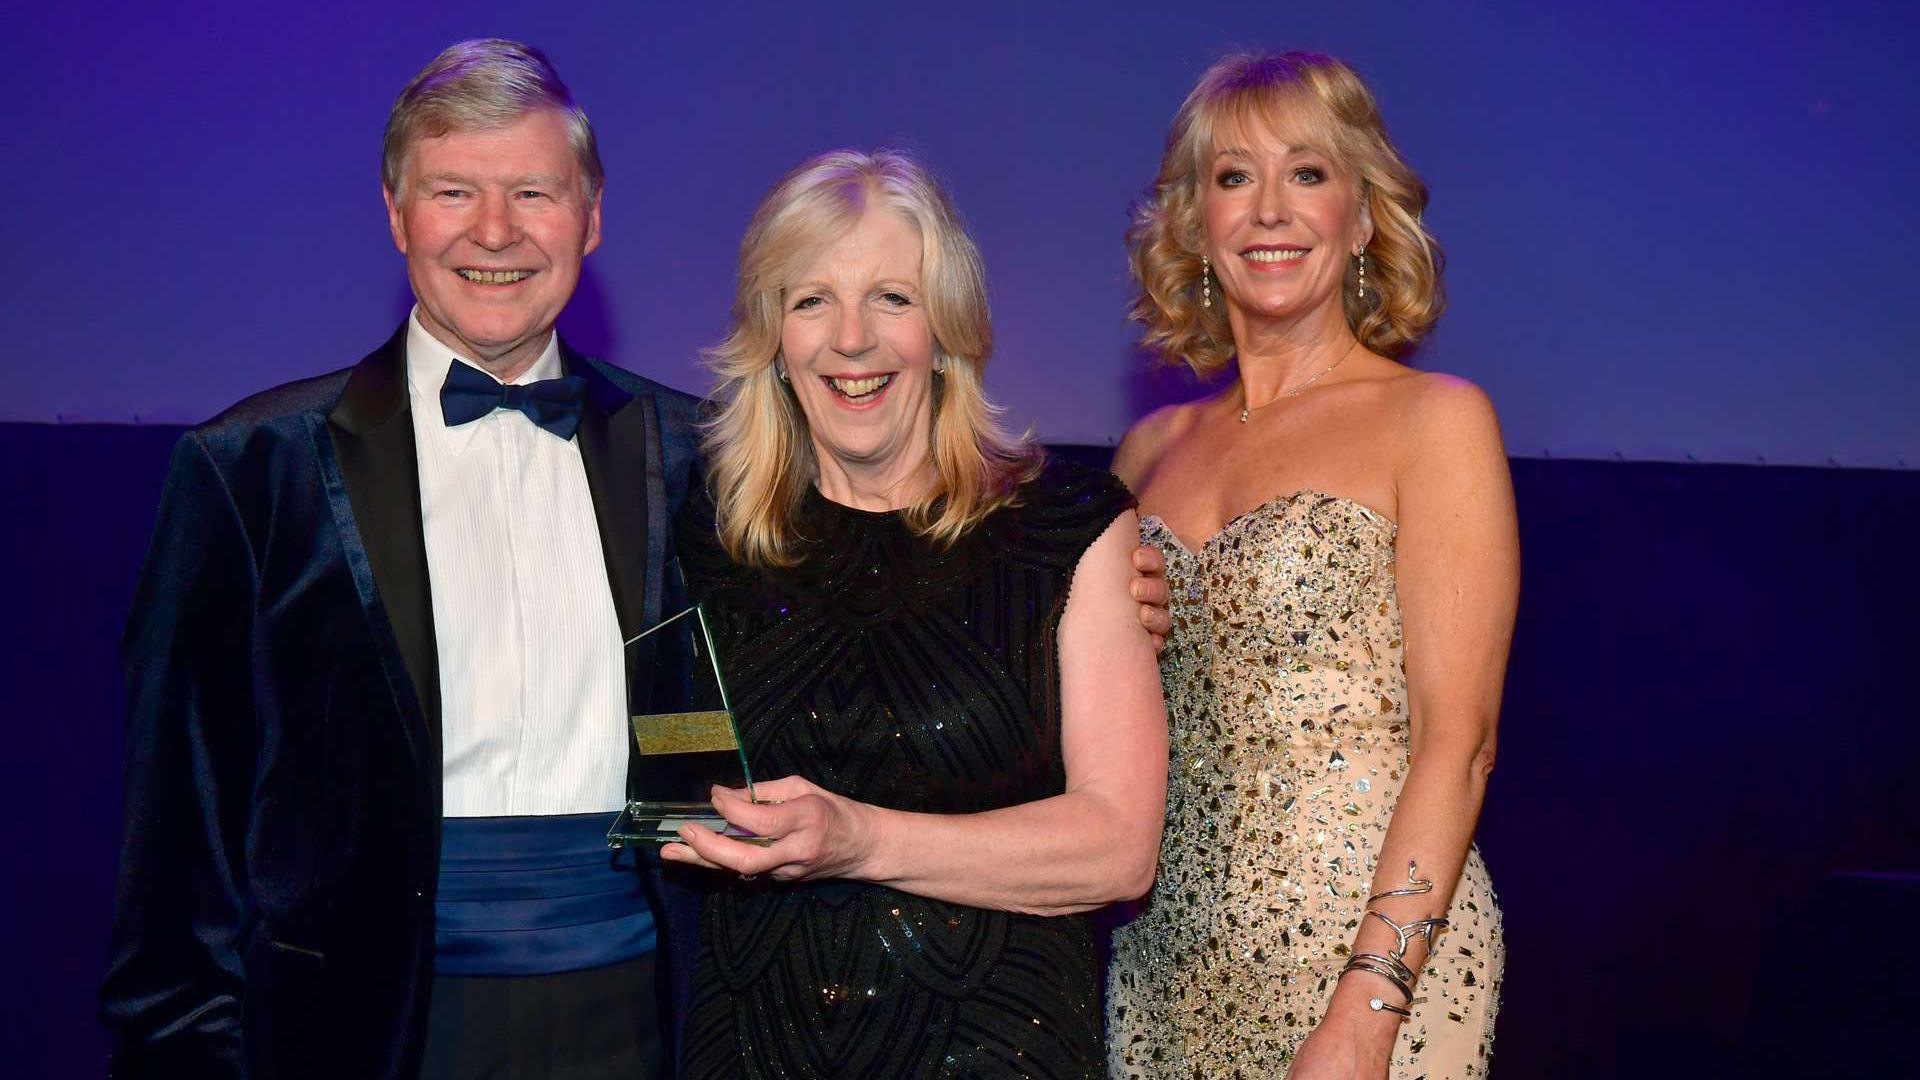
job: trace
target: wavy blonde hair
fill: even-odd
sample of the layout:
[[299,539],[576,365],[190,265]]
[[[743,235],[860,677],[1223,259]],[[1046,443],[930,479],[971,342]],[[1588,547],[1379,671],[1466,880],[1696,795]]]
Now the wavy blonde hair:
[[1347,325],[1369,350],[1392,357],[1406,353],[1432,328],[1445,307],[1442,251],[1421,220],[1429,191],[1392,143],[1371,92],[1349,65],[1331,56],[1298,51],[1281,53],[1241,53],[1224,56],[1205,71],[1175,116],[1158,172],[1127,233],[1130,266],[1138,288],[1129,315],[1144,324],[1143,344],[1170,361],[1184,363],[1203,378],[1228,364],[1236,353],[1224,304],[1201,305],[1204,235],[1200,203],[1220,132],[1283,131],[1288,141],[1327,152],[1337,169],[1355,177],[1373,220],[1374,236],[1367,248],[1366,297],[1355,298],[1357,260],[1349,260],[1342,296]]
[[806,418],[790,388],[777,377],[786,285],[825,247],[852,227],[870,204],[889,207],[914,225],[922,241],[921,287],[938,363],[945,370],[934,378],[931,456],[937,475],[930,491],[904,511],[910,529],[946,547],[997,509],[1015,503],[1019,486],[1037,473],[1041,454],[1029,438],[1012,436],[999,425],[1000,410],[984,395],[983,372],[993,347],[982,262],[947,194],[928,169],[902,152],[839,149],[806,160],[785,176],[759,204],[743,237],[730,332],[704,356],[718,380],[714,396],[722,405],[703,431],[720,540],[735,562],[754,567],[790,566],[797,562],[795,514],[817,476],[817,464]]

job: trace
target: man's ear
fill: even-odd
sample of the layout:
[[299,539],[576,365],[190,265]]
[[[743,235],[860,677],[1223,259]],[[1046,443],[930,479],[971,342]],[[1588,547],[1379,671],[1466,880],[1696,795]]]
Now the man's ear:
[[397,248],[403,256],[408,252],[408,246],[405,227],[401,211],[397,204],[394,192],[383,184],[382,192],[388,215],[391,235]]
[[583,256],[592,252],[600,245],[602,237],[602,202],[604,191],[604,181],[596,187],[588,210],[587,233],[582,252]]

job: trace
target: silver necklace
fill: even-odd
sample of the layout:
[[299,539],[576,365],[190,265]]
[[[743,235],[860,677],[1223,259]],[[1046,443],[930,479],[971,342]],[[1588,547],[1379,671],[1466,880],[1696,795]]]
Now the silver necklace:
[[1332,364],[1304,381],[1297,386],[1276,395],[1268,401],[1259,406],[1249,406],[1247,396],[1246,385],[1243,378],[1242,383],[1243,406],[1239,414],[1239,422],[1243,424],[1248,422],[1251,413],[1267,407],[1282,399],[1297,396],[1338,367],[1348,358],[1359,343],[1357,337],[1346,351]]

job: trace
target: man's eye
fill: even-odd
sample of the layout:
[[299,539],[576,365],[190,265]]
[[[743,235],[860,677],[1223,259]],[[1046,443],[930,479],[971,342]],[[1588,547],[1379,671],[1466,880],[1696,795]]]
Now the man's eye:
[[549,197],[547,192],[536,190],[525,190],[517,193],[518,197],[524,200],[545,199]]
[[444,189],[436,193],[440,197],[458,198],[466,196],[469,193],[462,189]]

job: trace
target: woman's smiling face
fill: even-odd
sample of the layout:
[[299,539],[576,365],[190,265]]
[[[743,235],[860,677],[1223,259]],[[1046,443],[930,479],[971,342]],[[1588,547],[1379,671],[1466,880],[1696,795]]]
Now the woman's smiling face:
[[921,282],[922,241],[917,227],[906,217],[874,200],[848,230],[826,245],[785,285],[780,357],[807,423],[823,471],[833,463],[871,477],[910,478],[929,464],[935,349]]
[[1202,215],[1205,229],[1204,246],[1232,317],[1242,321],[1291,321],[1329,306],[1338,314],[1349,261],[1372,237],[1371,221],[1353,176],[1340,168],[1323,149],[1288,143],[1271,130],[1248,125],[1249,130],[1221,133],[1208,171],[1203,174]]

